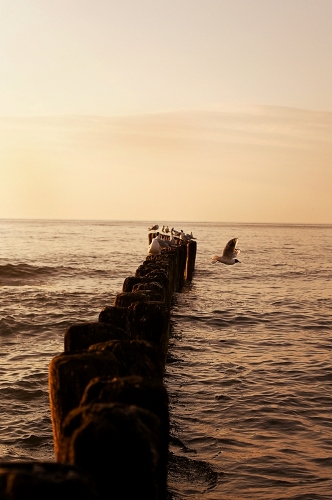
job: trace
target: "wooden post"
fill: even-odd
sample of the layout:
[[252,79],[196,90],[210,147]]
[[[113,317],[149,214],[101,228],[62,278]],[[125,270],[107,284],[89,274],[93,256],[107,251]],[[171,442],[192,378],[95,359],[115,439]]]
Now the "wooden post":
[[186,269],[186,281],[191,283],[194,272],[195,266],[196,253],[197,245],[195,240],[190,240],[187,244],[187,248]]
[[87,323],[80,323],[71,325],[65,333],[64,338],[64,351],[69,352],[80,351],[88,349],[93,344],[109,340],[122,339],[129,339],[129,333],[124,329],[108,323],[97,322]]
[[78,406],[86,386],[92,378],[102,375],[115,376],[119,376],[119,364],[115,356],[111,353],[107,353],[99,351],[92,352],[70,353],[63,353],[53,358],[49,366],[49,392],[53,433],[55,455],[57,459],[61,442],[61,429],[64,419],[70,410]]
[[35,500],[57,499],[66,500],[71,500],[75,499],[84,500],[97,500],[97,491],[94,486],[89,477],[73,465],[49,462],[34,461],[24,462],[6,462],[2,461],[0,464],[0,499],[20,500],[28,498]]
[[166,473],[168,465],[164,462],[163,439],[161,428],[161,422],[155,413],[136,405],[113,402],[93,404],[76,408],[69,413],[64,424],[65,434],[69,436],[64,441],[64,458],[65,462],[76,466],[84,473],[91,478],[96,487],[99,499],[132,499],[141,498],[145,500],[166,500],[167,494]]

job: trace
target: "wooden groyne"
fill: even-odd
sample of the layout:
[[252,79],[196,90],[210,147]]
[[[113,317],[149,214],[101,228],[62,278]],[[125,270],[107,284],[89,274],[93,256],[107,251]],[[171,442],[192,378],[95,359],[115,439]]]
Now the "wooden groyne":
[[49,392],[55,456],[55,463],[0,463],[0,497],[4,499],[22,499],[28,490],[34,499],[77,498],[91,500],[142,498],[146,500],[165,500],[167,496],[167,465],[169,433],[168,395],[163,382],[170,332],[170,316],[174,292],[181,292],[185,284],[191,281],[194,273],[196,253],[196,240],[149,231],[148,246],[156,239],[166,240],[160,247],[160,252],[148,254],[143,264],[138,267],[134,275],[125,278],[121,292],[116,295],[113,305],[108,306],[101,311],[96,322],[84,322],[71,325],[64,334],[64,351],[52,359],[49,366]]

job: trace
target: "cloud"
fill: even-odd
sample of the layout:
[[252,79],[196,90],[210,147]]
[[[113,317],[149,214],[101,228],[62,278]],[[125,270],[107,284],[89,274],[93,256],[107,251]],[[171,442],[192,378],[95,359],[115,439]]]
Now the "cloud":
[[[257,106],[218,109],[203,112],[178,110],[156,113],[106,117],[90,116],[25,118],[1,119],[0,130],[4,141],[0,147],[2,199],[0,203],[0,217],[66,218],[211,221],[332,223],[332,208],[329,203],[332,177],[330,162],[332,151],[332,113],[316,112],[287,108]],[[23,201],[15,204],[14,199]]]

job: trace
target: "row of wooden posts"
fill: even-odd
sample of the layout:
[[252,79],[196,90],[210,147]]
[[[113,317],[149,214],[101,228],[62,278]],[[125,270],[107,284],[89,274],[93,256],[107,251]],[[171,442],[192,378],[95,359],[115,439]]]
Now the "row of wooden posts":
[[96,322],[84,322],[71,325],[64,335],[64,351],[52,359],[49,368],[49,392],[55,456],[55,462],[9,463],[0,464],[0,500],[16,500],[25,498],[28,492],[33,499],[66,499],[103,500],[142,498],[146,500],[165,500],[167,496],[167,468],[169,433],[168,395],[163,382],[170,331],[170,316],[174,292],[180,292],[186,283],[191,281],[194,273],[196,253],[196,240],[183,243],[178,239],[176,247],[163,249],[161,255],[147,257],[134,274],[124,280],[122,291],[115,296],[114,304],[102,310]]

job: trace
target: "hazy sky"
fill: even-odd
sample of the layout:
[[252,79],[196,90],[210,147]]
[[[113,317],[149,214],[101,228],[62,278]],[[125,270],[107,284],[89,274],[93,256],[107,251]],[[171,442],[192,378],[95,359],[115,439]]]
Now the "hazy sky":
[[0,0],[0,218],[132,219],[156,222],[191,221],[332,223],[332,0]]

